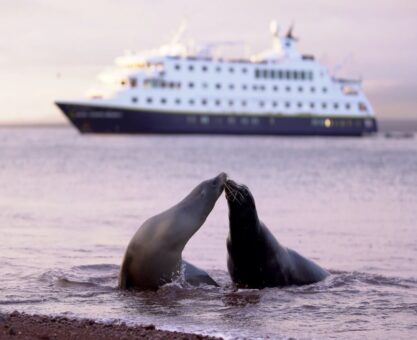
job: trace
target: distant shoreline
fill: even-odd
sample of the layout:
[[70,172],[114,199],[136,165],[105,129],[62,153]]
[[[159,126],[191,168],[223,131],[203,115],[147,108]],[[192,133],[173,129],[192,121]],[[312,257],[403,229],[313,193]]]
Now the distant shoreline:
[[200,335],[188,333],[164,331],[156,329],[154,325],[138,326],[128,326],[123,323],[103,323],[88,319],[77,320],[64,317],[56,317],[32,315],[16,312],[9,314],[0,314],[0,339],[42,339],[46,340],[53,339],[85,339],[90,340],[100,339],[104,340],[117,339],[166,339],[217,340],[221,338]]
[[[417,117],[414,119],[378,119],[379,132],[383,133],[392,132],[407,132],[405,133],[417,132]],[[73,128],[70,123],[24,123],[20,124],[16,123],[15,124],[9,123],[11,124],[0,124],[0,129],[3,128]]]

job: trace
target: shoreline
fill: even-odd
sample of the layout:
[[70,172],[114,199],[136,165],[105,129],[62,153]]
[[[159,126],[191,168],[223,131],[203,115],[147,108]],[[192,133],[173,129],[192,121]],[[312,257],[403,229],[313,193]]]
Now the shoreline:
[[148,325],[128,326],[124,323],[107,323],[97,322],[91,319],[74,319],[58,316],[54,317],[38,315],[31,315],[15,311],[9,314],[4,314],[0,313],[0,339],[22,339],[29,340],[34,339],[38,340],[65,339],[84,339],[91,340],[100,339],[104,340],[111,339],[122,339],[126,340],[133,339],[177,339],[208,340],[216,340],[221,338],[189,333],[166,331],[157,329],[154,325]]

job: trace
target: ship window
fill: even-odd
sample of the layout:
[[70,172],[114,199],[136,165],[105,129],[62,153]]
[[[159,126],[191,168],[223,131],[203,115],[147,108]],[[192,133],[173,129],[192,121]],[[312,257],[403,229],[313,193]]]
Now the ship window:
[[352,106],[348,103],[346,103],[346,108],[348,111],[351,107]]
[[221,84],[217,83],[216,85],[216,89],[221,89]]
[[298,102],[297,106],[299,107],[297,108],[302,108],[303,104],[300,102]]
[[130,86],[132,87],[136,87],[137,85],[137,79],[135,78],[129,78]]
[[360,102],[358,105],[358,107],[361,112],[365,112],[367,111],[367,107],[364,103]]
[[290,108],[291,104],[290,102],[286,102],[285,105],[286,108]]
[[193,65],[189,65],[189,70],[192,71],[194,70],[194,66]]
[[255,78],[259,78],[260,76],[260,71],[261,70],[257,69],[255,71]]
[[315,107],[315,103],[311,102],[313,103],[310,103],[310,106],[313,110]]
[[273,78],[271,79],[275,78],[275,74],[274,70],[270,70],[269,72],[270,76],[270,78]]
[[149,97],[148,97],[146,101],[148,102],[146,103],[152,103],[153,99]]
[[286,90],[287,92],[291,92],[291,87],[290,86],[286,86]]
[[263,72],[262,73],[264,78],[268,78],[268,70],[263,70]]
[[339,108],[339,104],[338,103],[334,103],[334,109],[338,109]]
[[190,99],[189,102],[190,105],[194,105],[194,100],[192,99]]
[[272,106],[275,107],[277,107],[277,103],[275,100],[273,103],[272,101]]
[[265,89],[265,87],[266,86],[263,85],[259,86],[259,89],[262,91],[266,90]]
[[201,101],[202,105],[206,105],[207,104],[207,100],[206,99],[202,99]]
[[257,85],[253,85],[253,89],[255,92],[258,88]]
[[278,90],[278,86],[273,86],[273,91],[277,92]]
[[301,71],[300,74],[300,78],[301,80],[305,80],[306,76],[305,78],[305,71]]
[[247,85],[242,85],[242,90],[247,90]]
[[161,98],[160,101],[162,104],[166,104],[166,99],[165,98]]
[[296,79],[294,80],[298,79],[298,72],[297,71],[293,71],[293,79]]
[[236,122],[236,118],[234,117],[228,117],[227,122],[230,124],[235,124]]
[[244,117],[240,119],[241,124],[246,125],[249,123],[249,119],[245,117]]
[[197,121],[197,117],[193,116],[188,116],[186,120],[187,120],[188,123],[195,124]]
[[247,73],[247,68],[242,68],[242,73]]
[[303,92],[303,87],[299,86],[301,87],[298,87],[298,91],[301,92]]
[[247,103],[244,99],[241,104],[243,105],[241,106],[246,106],[247,104]]
[[313,73],[311,70],[309,73],[308,71],[308,76],[309,80],[313,80]]
[[203,116],[200,118],[200,122],[203,124],[209,124],[210,120],[211,119],[207,116]]
[[221,102],[220,100],[216,100],[215,102],[216,106],[220,106]]
[[286,71],[286,79],[291,79],[291,72],[290,71]]
[[234,89],[234,85],[233,84],[229,84],[229,89],[233,90]]
[[325,87],[324,86],[322,90],[324,94],[325,93],[327,92],[327,88]]
[[260,124],[259,123],[259,118],[255,117],[252,117],[251,120],[251,124],[256,125]]
[[202,66],[202,71],[205,72],[207,71],[207,66]]
[[234,68],[232,67],[230,67],[229,70],[230,73],[233,73],[234,72]]
[[325,109],[327,108],[327,104],[326,103],[322,103],[322,108]]
[[259,102],[260,107],[264,107],[265,103],[262,101]]
[[176,64],[175,67],[176,70],[180,70],[180,65],[178,64]]
[[181,101],[178,97],[175,101],[176,104],[180,104],[181,102]]
[[229,100],[229,106],[233,106],[234,104],[233,100]]
[[278,72],[278,78],[281,79],[283,78],[283,72],[284,71],[280,70]]
[[315,91],[315,87],[311,87],[310,90],[313,94]]
[[219,66],[217,66],[216,69],[217,72],[221,72],[221,67]]
[[194,87],[194,83],[192,82],[191,82],[188,84],[189,88],[193,88]]
[[137,102],[137,97],[132,97],[132,102],[135,103]]

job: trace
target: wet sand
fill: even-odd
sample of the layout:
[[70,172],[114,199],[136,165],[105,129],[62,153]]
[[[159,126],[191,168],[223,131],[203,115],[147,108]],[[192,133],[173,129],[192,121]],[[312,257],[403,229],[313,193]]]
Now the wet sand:
[[165,331],[156,329],[154,325],[137,326],[131,327],[123,323],[119,324],[113,323],[108,324],[95,322],[96,321],[87,319],[81,320],[70,319],[63,317],[53,317],[34,315],[35,316],[14,312],[9,315],[0,314],[0,339],[35,339],[39,340],[60,339],[100,339],[104,340],[109,339],[122,339],[126,340],[133,339],[207,339],[221,339],[218,338],[200,335]]

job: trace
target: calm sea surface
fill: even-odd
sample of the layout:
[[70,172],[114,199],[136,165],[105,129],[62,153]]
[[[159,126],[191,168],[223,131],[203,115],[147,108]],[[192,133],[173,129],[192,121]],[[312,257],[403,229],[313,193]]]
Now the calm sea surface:
[[[0,135],[0,311],[20,310],[30,313],[55,314],[104,320],[121,320],[131,324],[153,323],[159,328],[221,335],[227,337],[321,339],[417,338],[417,137],[406,139],[388,139],[382,136],[367,138],[188,137],[184,136],[82,136],[71,128],[2,128]],[[308,286],[254,290],[234,290],[227,272],[225,243],[228,231],[228,212],[223,194],[205,224],[186,246],[184,258],[205,269],[221,284],[221,288],[190,288],[177,283],[168,285],[155,292],[130,293],[117,290],[117,275],[124,251],[131,237],[144,220],[175,204],[200,182],[225,170],[233,180],[247,184],[255,197],[260,217],[282,243],[313,259],[333,273],[323,282]]]

